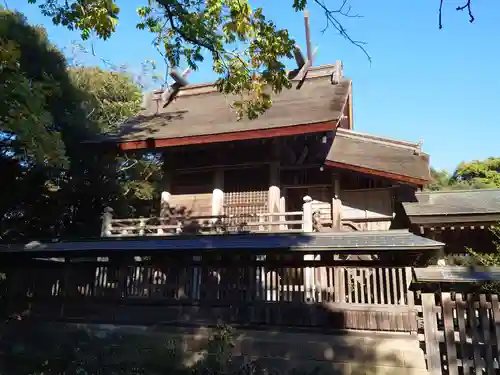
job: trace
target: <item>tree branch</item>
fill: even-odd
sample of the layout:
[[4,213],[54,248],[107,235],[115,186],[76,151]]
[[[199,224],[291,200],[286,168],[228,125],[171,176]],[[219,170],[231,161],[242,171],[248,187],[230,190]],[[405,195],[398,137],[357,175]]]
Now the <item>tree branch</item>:
[[[467,10],[469,17],[469,22],[472,23],[476,20],[474,16],[471,8],[471,4],[472,0],[466,0],[464,4],[462,6],[458,6],[455,11],[462,11]],[[440,3],[438,13],[438,21],[439,29],[443,28],[442,20],[443,4],[443,0],[440,0]]]
[[202,41],[188,36],[179,29],[175,24],[174,16],[170,8],[170,6],[163,1],[157,1],[164,9],[170,25],[170,28],[186,41],[195,45],[198,45],[204,48],[217,55],[220,53],[214,48],[214,46]]
[[314,0],[314,2],[320,6],[323,10],[325,14],[327,22],[326,26],[322,31],[323,34],[330,26],[333,26],[339,33],[342,37],[352,44],[360,49],[365,55],[371,63],[371,57],[367,51],[364,46],[366,43],[356,40],[352,39],[351,37],[340,21],[338,20],[337,15],[344,17],[351,18],[361,18],[361,16],[357,14],[353,15],[351,13],[351,7],[348,3],[348,0],[344,0],[341,6],[336,10],[330,10],[325,4],[322,0]]
[[456,8],[457,11],[462,11],[466,9],[467,9],[469,17],[469,22],[472,23],[473,23],[475,19],[472,13],[471,6],[471,0],[467,0],[465,4]]

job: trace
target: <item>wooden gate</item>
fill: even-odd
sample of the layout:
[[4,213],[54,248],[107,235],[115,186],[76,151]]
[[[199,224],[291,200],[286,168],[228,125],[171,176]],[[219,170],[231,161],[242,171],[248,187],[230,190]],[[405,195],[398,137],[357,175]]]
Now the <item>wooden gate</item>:
[[[475,273],[464,267],[429,267],[425,269],[415,269],[417,287],[421,293],[423,332],[420,337],[425,345],[425,349],[429,374],[434,375],[448,374],[452,375],[471,374],[498,374],[500,370],[500,306],[498,294],[481,292],[476,283],[484,280],[484,276],[479,273]],[[500,275],[500,269],[489,273],[490,277],[498,279]]]

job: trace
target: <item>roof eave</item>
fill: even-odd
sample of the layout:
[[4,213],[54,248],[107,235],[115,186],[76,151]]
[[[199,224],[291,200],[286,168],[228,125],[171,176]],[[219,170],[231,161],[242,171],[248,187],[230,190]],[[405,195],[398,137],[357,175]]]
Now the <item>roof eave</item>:
[[[245,235],[241,234],[217,236],[209,235],[187,236],[170,236],[163,238],[138,237],[123,239],[104,239],[97,241],[42,243],[31,243],[27,245],[10,245],[0,246],[0,255],[24,255],[28,257],[41,256],[75,256],[81,254],[85,256],[94,256],[98,254],[123,252],[146,251],[150,253],[200,252],[221,251],[250,251],[255,253],[261,249],[266,249],[266,252],[321,252],[325,251],[359,253],[367,253],[392,251],[437,250],[442,248],[444,244],[433,240],[422,238],[406,231],[398,231],[394,231],[350,233],[348,232],[290,234]],[[377,238],[377,235],[399,240],[393,244],[368,243],[370,238]],[[312,243],[316,240],[321,241],[321,237],[327,237],[326,244]],[[357,244],[352,238],[364,237],[362,243]],[[347,244],[341,244],[345,237],[350,238]]]
[[376,176],[408,184],[415,185],[420,187],[428,184],[429,180],[396,174],[390,172],[372,169],[364,167],[352,165],[345,163],[338,162],[330,160],[325,160],[325,166],[327,166],[335,168],[344,169],[360,173]]
[[411,224],[420,225],[435,225],[444,224],[465,223],[492,224],[500,222],[500,213],[455,213],[451,214],[406,214]]
[[335,127],[339,119],[333,119],[328,121],[306,124],[302,124],[292,125],[285,127],[263,129],[233,132],[181,137],[172,138],[152,139],[154,138],[120,142],[118,144],[111,140],[108,142],[118,146],[122,151],[156,148],[154,149],[182,146],[239,141],[290,136],[332,131]]

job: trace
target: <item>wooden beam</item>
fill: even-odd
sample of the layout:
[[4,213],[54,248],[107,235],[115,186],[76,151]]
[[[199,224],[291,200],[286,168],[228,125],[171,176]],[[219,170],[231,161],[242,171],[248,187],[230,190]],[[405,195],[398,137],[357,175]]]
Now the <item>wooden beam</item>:
[[282,137],[296,135],[301,135],[307,133],[313,133],[331,131],[336,127],[337,119],[331,121],[307,124],[302,124],[291,126],[275,128],[271,128],[216,134],[189,136],[172,138],[152,139],[154,138],[132,141],[124,141],[118,144],[118,148],[124,151],[129,150],[150,149],[201,144],[205,144],[221,142],[229,142],[245,140],[270,138],[277,137]]
[[427,184],[429,181],[418,178],[396,174],[390,172],[371,169],[357,166],[351,165],[345,163],[329,161],[325,161],[325,166],[349,170],[361,173],[370,175],[377,176],[389,179],[402,182],[421,186]]
[[351,82],[350,89],[350,93],[348,96],[348,114],[349,118],[348,125],[350,130],[354,129],[353,128],[354,123],[353,114],[353,108],[352,89],[352,84]]

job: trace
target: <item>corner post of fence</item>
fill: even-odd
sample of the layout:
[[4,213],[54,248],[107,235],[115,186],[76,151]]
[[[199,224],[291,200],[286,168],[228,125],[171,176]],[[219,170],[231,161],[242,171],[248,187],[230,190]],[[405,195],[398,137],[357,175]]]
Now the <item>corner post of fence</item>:
[[303,221],[302,228],[303,232],[305,232],[309,233],[313,232],[313,217],[312,202],[312,198],[309,196],[304,196],[303,199]]
[[101,237],[107,237],[111,236],[112,223],[113,215],[113,210],[111,207],[107,206],[106,208],[105,206],[103,213],[101,217],[102,218],[101,231]]

